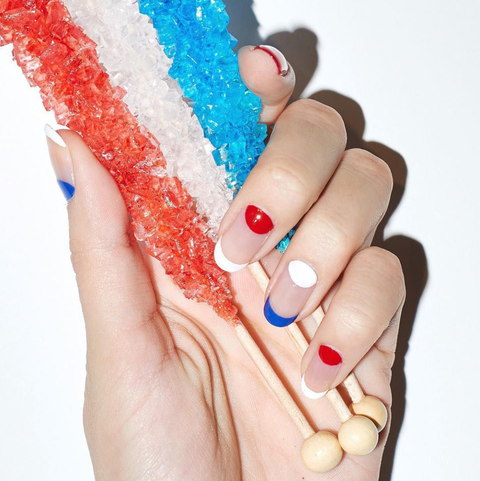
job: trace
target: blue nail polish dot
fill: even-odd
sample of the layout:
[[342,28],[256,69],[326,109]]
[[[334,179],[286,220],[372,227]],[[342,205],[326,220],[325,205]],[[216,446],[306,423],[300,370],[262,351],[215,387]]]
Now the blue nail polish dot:
[[70,201],[73,196],[75,192],[75,190],[74,186],[69,183],[59,180],[58,179],[58,184],[63,194],[67,201],[67,202]]
[[286,318],[278,315],[272,308],[270,302],[270,297],[268,297],[264,307],[264,315],[268,322],[274,326],[279,327],[286,327],[292,323],[296,320],[297,316]]

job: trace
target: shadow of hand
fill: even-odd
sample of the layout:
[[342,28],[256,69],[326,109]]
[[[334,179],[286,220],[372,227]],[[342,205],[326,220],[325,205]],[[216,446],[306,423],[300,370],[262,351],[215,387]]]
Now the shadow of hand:
[[[397,347],[396,360],[393,368],[392,391],[394,402],[389,438],[383,458],[380,480],[386,481],[391,478],[397,441],[404,418],[406,402],[406,382],[404,368],[409,339],[412,332],[418,306],[428,279],[427,259],[422,243],[401,234],[385,239],[385,229],[391,217],[399,205],[406,189],[407,167],[405,160],[399,153],[380,143],[364,140],[366,121],[361,106],[352,99],[334,91],[324,90],[312,94],[310,98],[326,104],[339,112],[345,122],[348,138],[347,149],[358,148],[364,149],[383,159],[389,166],[393,174],[394,186],[390,203],[387,212],[376,233],[373,244],[392,252],[401,260],[405,276],[407,297],[403,311]],[[279,32],[263,39],[259,32],[260,25],[254,13],[252,0],[224,0],[231,18],[230,32],[239,39],[239,46],[266,44],[274,46],[283,52],[295,70],[297,82],[291,101],[301,98],[320,64],[318,52],[318,36],[313,32],[304,28],[297,29],[292,32]]]

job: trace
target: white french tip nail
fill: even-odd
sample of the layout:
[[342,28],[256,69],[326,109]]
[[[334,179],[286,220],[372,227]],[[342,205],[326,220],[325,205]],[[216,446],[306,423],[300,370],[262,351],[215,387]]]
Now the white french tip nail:
[[68,147],[62,138],[58,133],[58,132],[53,129],[50,125],[46,124],[45,123],[44,131],[46,136],[55,143],[60,146],[64,148]]
[[272,46],[264,45],[260,45],[261,48],[268,51],[270,54],[276,58],[278,62],[280,67],[281,73],[284,76],[288,73],[289,69],[289,65],[284,55],[276,48]]
[[298,286],[302,288],[309,288],[315,285],[318,279],[315,270],[307,264],[303,262],[298,260],[294,260],[289,263],[288,267],[288,271],[291,278],[294,283]]
[[234,263],[227,259],[223,252],[221,245],[221,237],[215,246],[214,255],[215,260],[218,266],[223,270],[230,273],[237,272],[249,264],[238,264]]
[[305,376],[302,376],[301,383],[301,389],[304,395],[308,398],[313,400],[317,400],[323,397],[327,392],[328,391],[321,392],[319,393],[315,392],[308,388],[305,382]]

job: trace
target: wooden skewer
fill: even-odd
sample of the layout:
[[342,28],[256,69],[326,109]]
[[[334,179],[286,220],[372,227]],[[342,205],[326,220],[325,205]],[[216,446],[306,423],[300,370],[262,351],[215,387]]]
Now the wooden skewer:
[[243,324],[237,324],[234,328],[237,336],[243,346],[277,397],[278,399],[300,431],[305,440],[316,434],[315,432],[281,381],[260,349]]

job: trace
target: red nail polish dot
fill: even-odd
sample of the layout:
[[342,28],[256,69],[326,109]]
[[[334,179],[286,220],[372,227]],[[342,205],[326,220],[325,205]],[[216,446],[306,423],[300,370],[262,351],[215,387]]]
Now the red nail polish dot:
[[246,209],[245,214],[245,218],[248,226],[254,233],[262,235],[269,233],[274,227],[273,223],[270,217],[263,211],[259,208],[250,204]]
[[331,366],[335,366],[341,364],[343,360],[340,354],[335,350],[325,345],[321,345],[319,349],[319,355],[322,361],[326,364]]

